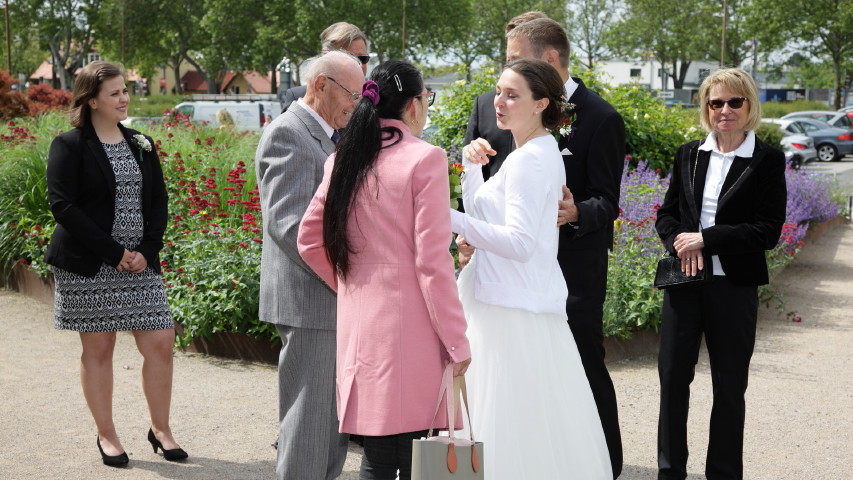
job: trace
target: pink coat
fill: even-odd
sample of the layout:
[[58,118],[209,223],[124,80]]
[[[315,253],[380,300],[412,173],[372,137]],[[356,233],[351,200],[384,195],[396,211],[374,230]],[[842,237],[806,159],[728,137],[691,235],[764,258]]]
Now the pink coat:
[[[448,250],[451,240],[447,159],[443,150],[412,136],[403,121],[381,120],[383,126],[394,125],[403,132],[403,138],[397,145],[381,150],[374,166],[375,174],[368,174],[351,213],[348,225],[349,238],[355,252],[350,254],[350,269],[346,280],[336,278],[323,246],[322,219],[334,155],[326,162],[324,177],[302,220],[298,238],[299,253],[307,264],[337,292],[337,407],[341,432],[373,436],[389,435],[428,429],[434,416],[443,369],[448,355],[456,362],[470,358],[470,349],[465,333],[467,327],[454,278],[452,258]],[[440,413],[436,427],[447,427],[446,416]]]

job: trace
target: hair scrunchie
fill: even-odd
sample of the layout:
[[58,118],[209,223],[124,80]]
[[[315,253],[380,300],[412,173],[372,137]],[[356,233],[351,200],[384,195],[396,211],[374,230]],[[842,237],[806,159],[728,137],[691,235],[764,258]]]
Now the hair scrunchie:
[[370,99],[374,106],[378,105],[380,100],[379,87],[373,80],[369,80],[364,83],[362,90],[362,96]]

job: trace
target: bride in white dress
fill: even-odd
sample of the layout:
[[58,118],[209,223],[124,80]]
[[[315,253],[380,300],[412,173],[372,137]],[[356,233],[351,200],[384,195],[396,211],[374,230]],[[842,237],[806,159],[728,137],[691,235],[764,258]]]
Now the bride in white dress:
[[511,130],[517,148],[508,156],[496,176],[484,183],[481,164],[466,162],[463,180],[463,197],[466,213],[451,211],[453,231],[460,234],[477,249],[468,266],[460,274],[458,285],[466,317],[473,360],[466,376],[475,438],[485,444],[484,471],[487,480],[613,479],[609,457],[597,409],[566,316],[567,287],[557,261],[558,229],[556,222],[558,205],[565,182],[565,167],[555,139],[548,131],[560,123],[564,84],[553,67],[539,60],[518,60],[507,64],[496,86],[495,106],[498,128]]

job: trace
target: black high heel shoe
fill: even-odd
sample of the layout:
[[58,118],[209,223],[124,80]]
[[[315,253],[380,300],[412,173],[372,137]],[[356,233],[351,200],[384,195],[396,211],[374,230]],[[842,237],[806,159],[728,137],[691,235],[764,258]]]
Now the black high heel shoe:
[[156,437],[153,432],[153,429],[149,429],[148,436],[148,440],[151,444],[155,453],[157,453],[158,448],[162,450],[164,458],[168,461],[179,461],[188,458],[188,454],[183,449],[179,448],[168,450],[164,449],[161,442]]
[[108,466],[115,467],[125,467],[129,462],[129,458],[125,451],[119,455],[113,456],[106,455],[103,450],[100,443],[100,439],[98,435],[96,443],[102,457],[103,463]]

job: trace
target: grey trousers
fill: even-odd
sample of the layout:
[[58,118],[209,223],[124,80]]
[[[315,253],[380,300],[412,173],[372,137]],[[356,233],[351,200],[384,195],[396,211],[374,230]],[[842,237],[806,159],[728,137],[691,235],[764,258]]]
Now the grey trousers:
[[279,413],[280,429],[276,472],[278,480],[331,480],[340,475],[347,455],[348,434],[340,434],[336,408],[335,377],[336,331],[312,329],[276,325],[282,344],[279,361]]

